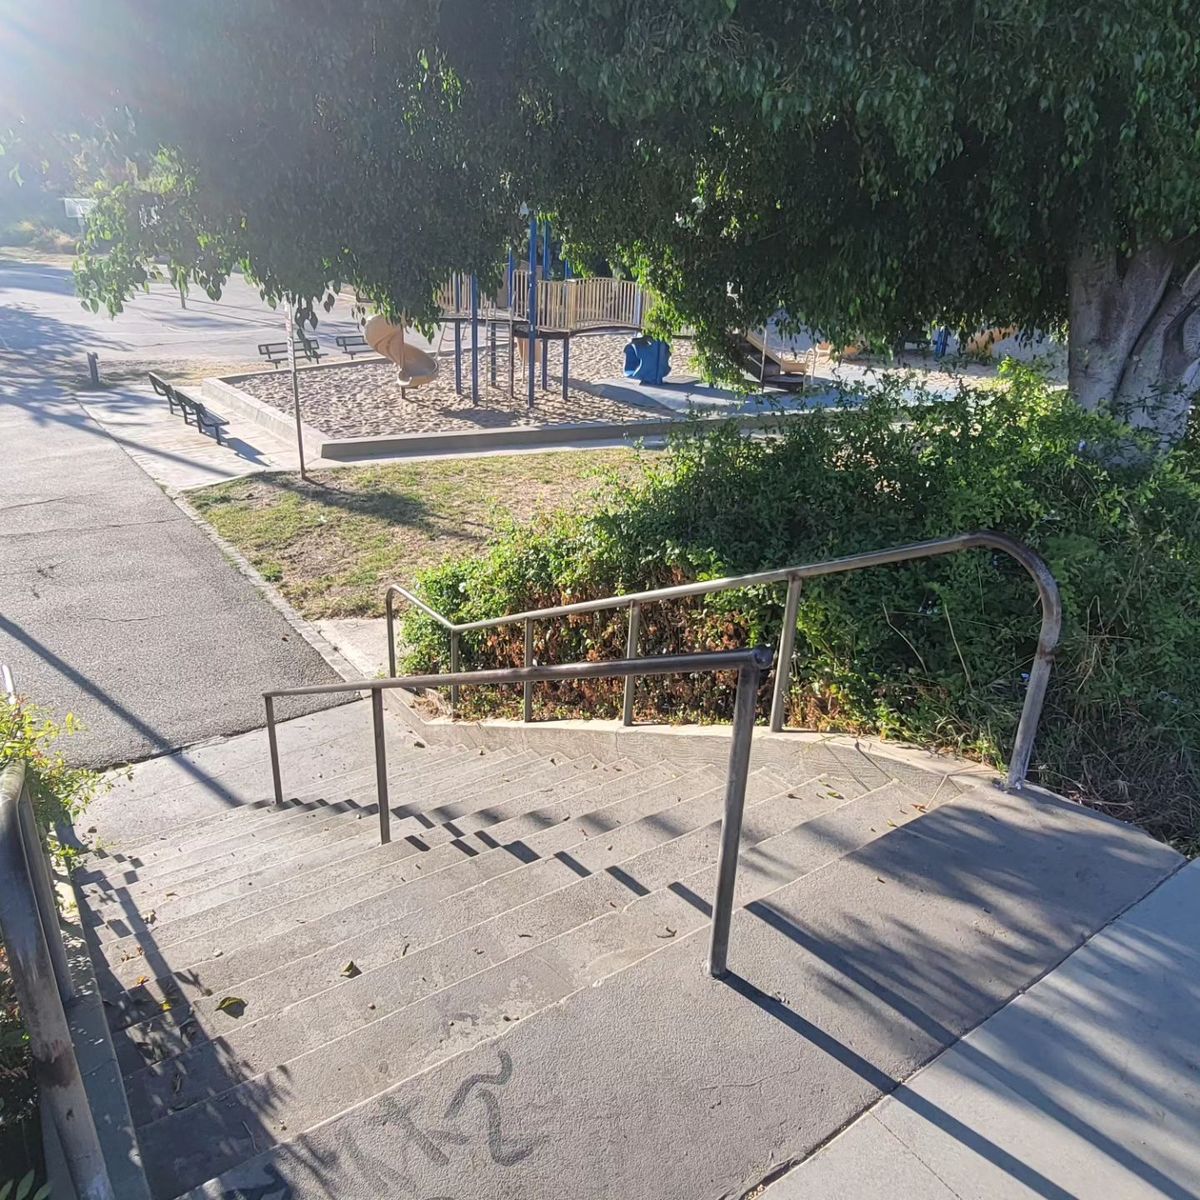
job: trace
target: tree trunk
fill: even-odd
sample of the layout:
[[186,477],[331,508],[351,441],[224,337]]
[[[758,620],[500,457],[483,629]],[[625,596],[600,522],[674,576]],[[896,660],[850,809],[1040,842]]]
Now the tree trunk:
[[1194,397],[1200,388],[1200,249],[1192,241],[1148,246],[1128,257],[1087,249],[1075,254],[1069,266],[1069,387],[1084,409],[1108,408],[1132,426],[1153,431],[1165,446],[1182,437]]

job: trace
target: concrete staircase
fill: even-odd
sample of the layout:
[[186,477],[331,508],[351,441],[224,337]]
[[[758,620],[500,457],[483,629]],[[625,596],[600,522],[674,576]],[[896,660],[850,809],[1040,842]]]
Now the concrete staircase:
[[395,728],[388,733],[393,842],[380,846],[365,705],[355,703],[280,726],[289,803],[270,805],[262,732],[144,764],[99,807],[102,848],[76,876],[76,891],[152,1196],[276,1200],[292,1197],[713,1197],[740,1196],[804,1155],[1043,972],[1174,869],[1171,853],[1114,822],[1047,795],[1006,796],[980,775],[884,759],[843,744],[774,739],[750,775],[729,978],[717,983],[702,973],[725,776],[719,753],[700,755],[664,734],[657,752],[591,757],[592,742],[563,733],[558,750],[428,744]]

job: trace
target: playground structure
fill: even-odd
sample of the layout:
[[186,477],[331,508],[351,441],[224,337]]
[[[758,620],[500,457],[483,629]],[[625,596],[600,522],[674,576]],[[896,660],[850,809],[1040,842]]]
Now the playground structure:
[[396,364],[402,395],[408,387],[417,387],[429,382],[436,377],[438,370],[437,361],[433,356],[406,342],[404,325],[394,325],[381,316],[377,315],[370,318],[364,326],[363,335],[368,344],[378,353]]
[[605,330],[639,332],[651,296],[634,281],[607,277],[573,278],[569,263],[562,261],[564,279],[551,279],[551,230],[548,222],[542,227],[531,217],[528,265],[519,268],[511,251],[499,289],[493,294],[482,294],[476,275],[459,274],[451,277],[438,293],[437,301],[443,329],[453,328],[456,392],[464,392],[464,329],[469,329],[470,392],[473,405],[480,402],[480,353],[485,352],[489,386],[498,386],[499,331],[506,327],[508,396],[515,395],[517,360],[521,358],[527,383],[527,407],[534,407],[540,349],[541,389],[548,386],[548,353],[550,341],[562,345],[562,396],[567,398],[572,335]]

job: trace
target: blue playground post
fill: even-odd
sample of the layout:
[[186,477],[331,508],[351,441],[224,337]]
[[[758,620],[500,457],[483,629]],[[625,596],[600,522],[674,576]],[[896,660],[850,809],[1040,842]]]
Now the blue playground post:
[[462,395],[462,378],[461,361],[462,339],[461,322],[458,317],[461,310],[461,282],[457,273],[454,278],[454,314],[453,318],[454,326],[455,376],[455,389],[457,394]]
[[536,216],[531,213],[530,220],[529,272],[528,335],[528,388],[527,405],[531,410],[534,405],[536,382],[537,300],[537,244],[538,224]]
[[[543,278],[548,280],[550,276],[551,260],[551,227],[548,220],[544,225],[542,257]],[[543,390],[547,387],[548,364],[548,343],[544,338],[541,350],[541,382]]]
[[[562,371],[563,375],[562,382],[562,395],[564,402],[567,398],[568,392],[569,357],[570,351],[570,331],[563,343]],[[573,278],[572,272],[569,261],[563,259],[563,266],[564,280],[569,280]]]
[[515,348],[514,327],[513,319],[515,311],[514,280],[516,267],[514,251],[509,247],[507,257],[506,299],[509,316],[509,334],[510,342],[508,354],[509,370],[509,393],[511,398],[513,391],[513,358],[516,352]]
[[477,276],[472,273],[470,280],[471,333],[472,341],[471,367],[472,385],[472,403],[477,406],[479,401],[479,320],[478,316],[479,300],[479,292]]

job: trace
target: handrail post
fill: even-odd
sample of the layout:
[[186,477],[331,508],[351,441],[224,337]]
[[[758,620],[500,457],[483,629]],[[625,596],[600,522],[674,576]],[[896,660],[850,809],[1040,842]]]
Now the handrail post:
[[376,782],[381,844],[387,844],[391,842],[390,827],[390,814],[386,758],[383,694],[381,688],[372,688],[371,697],[374,748],[376,771]]
[[17,815],[25,853],[28,873],[34,892],[37,908],[60,997],[64,1005],[75,999],[76,992],[70,972],[58,919],[58,908],[49,871],[45,847],[37,824],[32,802],[27,787],[23,787],[17,803]]
[[775,665],[775,678],[769,728],[773,733],[782,731],[786,722],[786,713],[800,597],[803,581],[798,577],[789,578],[780,640]]
[[[455,674],[459,672],[460,652],[460,633],[456,630],[451,632],[450,639],[450,665],[451,673]],[[457,718],[459,705],[459,684],[452,684],[450,690],[451,715]]]
[[274,796],[275,804],[280,807],[284,804],[280,770],[280,763],[274,712],[274,698],[268,694],[264,694],[264,700]]
[[[523,664],[527,669],[533,665],[532,657],[533,653],[533,618],[527,618],[524,623],[524,657]],[[526,681],[523,686],[523,719],[527,724],[533,721],[533,681]]]
[[394,678],[397,674],[394,621],[394,592],[390,586],[386,592],[385,601],[386,625],[388,644],[388,655],[389,675]]
[[762,670],[771,664],[770,652],[761,652],[754,664],[739,668],[717,871],[717,883],[712,912],[712,921],[707,969],[711,977],[720,979],[727,973],[727,956],[734,898],[746,787],[755,721],[757,696]]
[[[636,659],[638,655],[638,645],[640,634],[640,622],[641,604],[635,601],[630,603],[629,610],[626,655],[626,659]],[[622,724],[628,728],[634,724],[634,706],[636,677],[632,674],[625,677],[623,696]]]
[[1046,567],[1041,564],[1045,577],[1036,576],[1041,592],[1043,619],[1034,661],[1031,668],[1009,765],[1006,782],[1009,788],[1018,789],[1025,783],[1045,696],[1048,686],[1061,623],[1061,601],[1056,583]]

